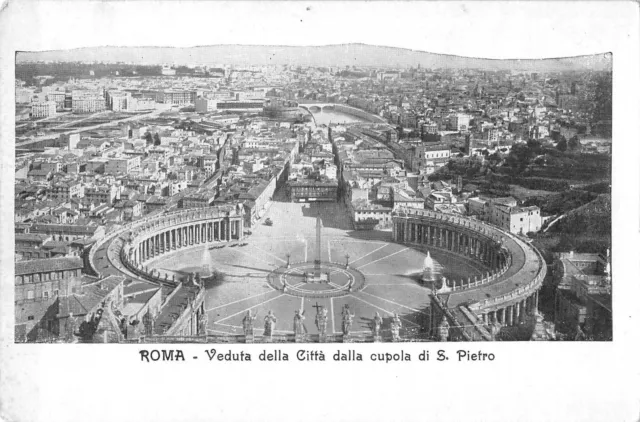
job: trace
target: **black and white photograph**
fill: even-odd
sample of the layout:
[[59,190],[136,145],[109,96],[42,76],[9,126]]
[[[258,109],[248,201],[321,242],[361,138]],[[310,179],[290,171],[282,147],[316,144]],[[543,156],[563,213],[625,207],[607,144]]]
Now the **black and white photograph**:
[[612,91],[611,53],[565,59],[485,60],[358,44],[310,47],[214,46],[191,48],[92,48],[16,55],[15,287],[15,340],[42,342],[296,342],[612,340],[611,205]]
[[[310,377],[294,396],[314,399],[313,383],[339,395],[340,368],[356,368],[361,360],[393,373],[395,364],[433,381],[431,369],[453,374],[445,389],[478,389],[495,363],[504,375],[536,371],[550,384],[564,369],[551,363],[557,354],[592,354],[614,361],[621,347],[631,354],[629,323],[637,325],[638,188],[637,145],[638,75],[629,79],[629,62],[638,70],[637,58],[612,41],[595,41],[600,17],[593,13],[562,21],[573,10],[605,5],[594,2],[573,2],[553,16],[554,2],[512,5],[514,41],[489,10],[500,10],[501,2],[203,2],[32,2],[21,6],[9,1],[3,11],[18,16],[10,26],[34,26],[36,43],[17,36],[3,46],[3,127],[2,206],[3,220],[3,343],[15,353],[112,356],[113,361],[92,368],[109,372],[125,363],[129,381],[113,388],[113,400],[135,386],[138,369],[161,371],[164,366],[195,366],[181,375],[206,379],[224,361],[252,373],[252,361],[271,362],[294,384],[305,379],[303,365],[326,365],[334,381]],[[545,414],[469,413],[464,420],[634,420],[605,418],[610,401],[596,413]],[[327,411],[308,414],[295,409],[293,420],[424,420],[421,412],[342,415]],[[628,27],[600,23],[604,37],[638,36],[637,17],[622,18]],[[220,420],[272,420],[276,413],[222,413],[223,403],[212,414]],[[94,420],[179,420],[168,415],[118,416],[111,409]],[[227,374],[216,382],[240,392],[254,380]],[[599,360],[570,365],[570,371],[599,371]],[[534,371],[515,359],[523,352],[525,361],[542,352]],[[486,49],[467,48],[475,36],[486,37]],[[44,420],[46,412],[24,418],[14,414],[9,420]],[[374,369],[363,388],[377,389]],[[436,420],[462,420],[440,410]],[[536,4],[538,19],[524,21]],[[74,410],[67,420],[81,420]],[[105,407],[104,395],[94,406]]]

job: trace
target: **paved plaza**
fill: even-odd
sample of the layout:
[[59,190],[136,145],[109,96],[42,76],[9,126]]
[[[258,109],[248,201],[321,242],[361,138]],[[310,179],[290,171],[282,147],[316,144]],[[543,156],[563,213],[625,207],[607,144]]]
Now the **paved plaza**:
[[[264,317],[271,309],[277,318],[275,333],[288,334],[293,333],[293,319],[295,310],[305,310],[305,325],[309,334],[318,334],[314,321],[319,306],[328,309],[328,335],[341,333],[342,311],[346,305],[355,316],[352,330],[353,334],[370,332],[371,321],[377,311],[384,320],[383,332],[388,331],[392,314],[397,311],[403,323],[402,334],[407,335],[416,332],[427,311],[430,291],[418,282],[427,252],[391,242],[391,232],[367,231],[354,231],[343,205],[335,203],[309,204],[273,202],[263,219],[271,218],[273,225],[267,226],[259,222],[244,241],[245,245],[218,247],[205,246],[171,254],[154,263],[154,267],[161,271],[183,276],[189,272],[199,272],[206,276],[214,269],[224,274],[224,280],[209,286],[205,303],[209,318],[208,329],[211,334],[242,334],[242,320],[248,309],[256,316],[255,329],[257,336],[262,334]],[[299,297],[273,288],[267,281],[267,276],[278,269],[286,268],[287,260],[292,264],[314,261],[316,254],[316,216],[322,219],[321,254],[322,261],[344,265],[348,254],[350,266],[365,276],[364,288],[336,297]],[[463,260],[443,251],[430,250],[436,273],[455,279],[480,274],[480,268],[472,262]]]

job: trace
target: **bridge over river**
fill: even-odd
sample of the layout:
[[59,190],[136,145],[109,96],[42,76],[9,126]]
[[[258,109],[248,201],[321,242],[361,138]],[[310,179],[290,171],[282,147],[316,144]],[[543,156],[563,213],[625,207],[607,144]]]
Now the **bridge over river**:
[[312,102],[307,102],[303,103],[299,103],[298,106],[314,114],[324,111],[329,111],[343,114],[354,117],[363,121],[375,123],[388,123],[385,119],[381,117],[351,106],[345,104]]

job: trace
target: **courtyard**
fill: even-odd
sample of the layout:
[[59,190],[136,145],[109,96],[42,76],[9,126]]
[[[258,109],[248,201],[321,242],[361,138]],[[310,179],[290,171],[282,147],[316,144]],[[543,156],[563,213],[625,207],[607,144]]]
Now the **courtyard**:
[[[307,204],[301,203],[273,202],[262,221],[269,217],[273,222],[272,226],[259,223],[251,229],[252,233],[239,244],[213,246],[209,245],[178,252],[166,256],[152,265],[160,271],[181,277],[188,273],[198,272],[206,277],[214,270],[224,275],[222,279],[207,286],[205,305],[208,316],[208,330],[210,334],[242,334],[242,320],[249,309],[256,316],[255,334],[262,335],[264,317],[271,310],[277,318],[275,333],[288,334],[293,333],[293,318],[296,310],[304,310],[306,330],[310,335],[319,333],[314,322],[317,311],[322,307],[328,310],[327,335],[341,333],[342,311],[346,307],[355,315],[352,334],[370,333],[373,318],[377,311],[383,319],[383,335],[388,335],[391,316],[397,312],[403,324],[401,333],[404,337],[419,334],[421,324],[428,311],[430,290],[419,282],[427,252],[391,242],[391,232],[369,231],[354,231],[344,206],[338,203]],[[278,269],[285,269],[288,261],[293,266],[313,262],[316,257],[316,216],[322,220],[320,260],[343,266],[348,258],[350,267],[365,276],[364,286],[336,297],[307,297],[290,294],[274,287],[268,281],[268,276]],[[435,274],[457,279],[481,274],[481,267],[440,250],[429,250]],[[346,281],[341,281],[339,271],[334,270],[334,281],[343,288]]]

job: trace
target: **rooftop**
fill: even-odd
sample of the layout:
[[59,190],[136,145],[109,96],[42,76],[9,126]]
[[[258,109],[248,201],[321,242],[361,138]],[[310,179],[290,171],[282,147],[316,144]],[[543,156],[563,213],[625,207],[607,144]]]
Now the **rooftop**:
[[82,269],[84,266],[83,260],[78,257],[65,257],[61,258],[40,259],[25,261],[20,261],[15,264],[15,276],[39,273],[57,271],[73,270]]

